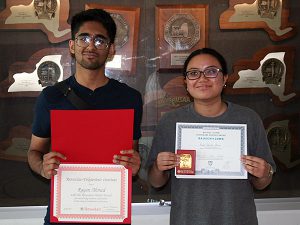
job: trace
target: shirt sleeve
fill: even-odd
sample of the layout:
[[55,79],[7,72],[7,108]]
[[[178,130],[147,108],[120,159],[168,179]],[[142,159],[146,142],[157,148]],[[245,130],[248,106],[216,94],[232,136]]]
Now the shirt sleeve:
[[47,108],[47,103],[44,92],[42,92],[37,99],[35,106],[33,123],[32,128],[32,134],[38,137],[47,138],[49,138],[51,134],[50,121],[50,111],[48,107]]

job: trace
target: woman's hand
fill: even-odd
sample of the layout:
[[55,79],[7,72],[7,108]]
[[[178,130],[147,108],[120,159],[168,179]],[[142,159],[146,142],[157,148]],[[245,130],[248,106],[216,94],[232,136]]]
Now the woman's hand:
[[269,177],[270,168],[270,164],[263,159],[258,157],[245,155],[243,156],[242,157],[242,161],[244,165],[247,172],[254,176],[258,178],[262,178]]
[[160,152],[157,157],[156,161],[156,165],[159,171],[163,171],[175,168],[178,164],[179,163],[179,159],[177,155],[175,153],[171,152]]
[[258,157],[252,156],[247,156],[245,155],[241,157],[241,159],[245,167],[245,168],[249,174],[253,175],[253,178],[251,179],[250,180],[252,184],[256,189],[261,190],[268,186],[271,182],[272,180],[272,176],[270,172],[272,168],[270,164],[263,159]]

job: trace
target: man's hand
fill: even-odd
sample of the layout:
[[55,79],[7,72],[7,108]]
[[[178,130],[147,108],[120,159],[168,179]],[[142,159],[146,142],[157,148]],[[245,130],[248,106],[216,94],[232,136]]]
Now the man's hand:
[[53,151],[43,155],[43,159],[41,171],[40,173],[44,178],[48,179],[52,178],[50,177],[57,174],[57,173],[56,169],[58,168],[61,162],[60,159],[61,159],[65,160],[66,158],[64,155],[58,152]]
[[140,168],[141,162],[140,156],[138,152],[133,149],[129,150],[124,150],[120,151],[120,155],[114,155],[113,159],[113,163],[125,166],[127,167],[127,166],[132,168],[132,174],[133,176],[137,175],[138,172]]

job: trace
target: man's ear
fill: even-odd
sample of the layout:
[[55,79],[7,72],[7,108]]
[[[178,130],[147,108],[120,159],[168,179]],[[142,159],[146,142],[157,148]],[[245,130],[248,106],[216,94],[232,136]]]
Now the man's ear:
[[109,49],[108,55],[108,59],[112,59],[115,54],[116,50],[115,49],[115,44],[113,43],[114,44],[110,44]]
[[75,41],[73,40],[69,40],[69,50],[71,54],[75,54]]

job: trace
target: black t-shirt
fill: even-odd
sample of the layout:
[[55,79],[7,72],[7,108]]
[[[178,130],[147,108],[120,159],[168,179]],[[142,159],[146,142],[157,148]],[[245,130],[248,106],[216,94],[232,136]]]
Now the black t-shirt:
[[[133,139],[136,140],[141,137],[141,132],[140,127],[142,115],[142,101],[141,94],[136,90],[123,83],[121,83],[111,78],[106,85],[98,88],[93,91],[79,84],[73,76],[67,79],[67,83],[80,98],[98,110],[121,109],[134,109],[134,128]],[[36,136],[45,138],[50,137],[51,132],[50,121],[50,111],[55,109],[66,110],[72,110],[76,109],[56,86],[52,86],[44,89],[38,98],[36,103],[34,120],[32,128],[32,133]]]

